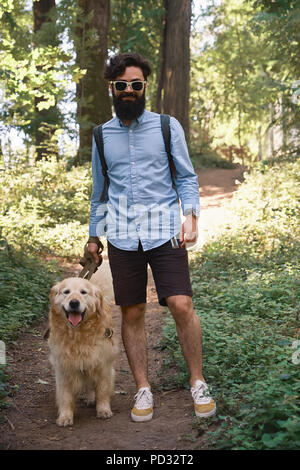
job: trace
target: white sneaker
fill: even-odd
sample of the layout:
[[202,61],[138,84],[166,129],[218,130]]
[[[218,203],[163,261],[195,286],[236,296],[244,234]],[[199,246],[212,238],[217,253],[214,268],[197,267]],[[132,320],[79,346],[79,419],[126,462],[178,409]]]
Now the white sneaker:
[[194,387],[191,388],[191,393],[194,400],[194,408],[196,416],[201,417],[208,417],[214,415],[216,412],[216,405],[214,401],[211,397],[209,393],[208,387],[206,383],[200,380],[197,380]]
[[142,422],[151,420],[153,416],[153,395],[148,387],[140,388],[134,398],[136,403],[131,411],[131,417],[133,421],[138,422]]

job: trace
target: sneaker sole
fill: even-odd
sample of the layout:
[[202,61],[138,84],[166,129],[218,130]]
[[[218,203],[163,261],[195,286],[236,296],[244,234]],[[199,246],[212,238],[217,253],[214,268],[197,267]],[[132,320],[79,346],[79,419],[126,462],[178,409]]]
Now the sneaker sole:
[[208,412],[204,413],[200,413],[195,410],[195,413],[197,417],[205,418],[208,417],[213,416],[216,412],[216,406],[214,409]]
[[153,417],[153,413],[150,414],[145,416],[138,416],[132,413],[131,414],[131,419],[135,422],[143,422],[150,421],[152,418]]

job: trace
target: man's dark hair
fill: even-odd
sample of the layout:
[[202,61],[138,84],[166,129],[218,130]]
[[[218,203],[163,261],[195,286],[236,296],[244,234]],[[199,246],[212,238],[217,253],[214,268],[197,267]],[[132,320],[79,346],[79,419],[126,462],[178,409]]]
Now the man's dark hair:
[[141,56],[140,54],[136,53],[126,53],[124,54],[118,54],[110,58],[110,59],[106,67],[104,78],[109,80],[113,80],[124,73],[126,68],[132,66],[138,67],[142,70],[145,81],[152,71],[151,67],[148,61]]

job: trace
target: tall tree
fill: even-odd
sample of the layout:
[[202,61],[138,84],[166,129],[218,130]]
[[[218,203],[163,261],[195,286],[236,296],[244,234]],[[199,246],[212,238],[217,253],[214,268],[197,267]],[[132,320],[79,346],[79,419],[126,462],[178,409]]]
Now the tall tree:
[[177,118],[183,127],[188,140],[189,137],[189,105],[190,83],[190,39],[191,17],[191,0],[165,0],[166,17],[165,18],[165,29],[163,37],[163,42],[162,52],[163,58],[161,66],[161,81],[157,99],[158,105],[160,100],[159,94],[163,91],[163,97],[162,101],[163,107],[163,112],[172,115]]
[[[35,102],[35,118],[33,124],[35,131],[35,139],[36,159],[38,160],[45,156],[49,155],[54,150],[57,154],[57,141],[54,145],[54,149],[50,147],[49,142],[54,134],[56,129],[56,125],[59,119],[59,113],[55,102],[53,106],[45,108],[43,104],[44,98],[43,96],[36,96],[34,100]],[[55,23],[52,19],[51,14],[55,8],[55,0],[34,0],[33,5],[34,39],[35,48],[51,46],[57,46],[57,38],[55,28]],[[41,66],[37,68],[40,73],[41,71]]]
[[107,39],[110,16],[110,0],[78,0],[78,4],[80,9],[77,21],[77,36],[76,41],[77,63],[81,69],[85,69],[86,72],[77,85],[77,120],[79,124],[79,132],[80,144],[77,159],[77,163],[81,163],[90,160],[90,155],[92,139],[92,128],[96,125],[110,119],[112,115],[108,87],[104,77],[104,69],[107,56]]

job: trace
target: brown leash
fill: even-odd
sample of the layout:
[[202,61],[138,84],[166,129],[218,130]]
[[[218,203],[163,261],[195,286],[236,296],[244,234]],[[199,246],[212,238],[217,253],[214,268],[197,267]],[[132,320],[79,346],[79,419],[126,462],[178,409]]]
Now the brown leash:
[[92,243],[97,243],[98,247],[98,249],[97,253],[99,258],[99,262],[95,263],[91,253],[88,252],[88,245],[89,241],[85,246],[84,251],[84,256],[80,259],[79,263],[83,266],[83,268],[79,274],[79,277],[85,279],[90,280],[91,276],[95,273],[102,263],[103,261],[102,254],[101,254],[103,250],[103,245],[99,239],[96,240]]

